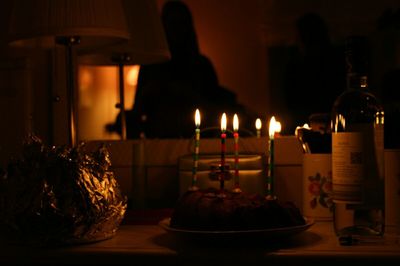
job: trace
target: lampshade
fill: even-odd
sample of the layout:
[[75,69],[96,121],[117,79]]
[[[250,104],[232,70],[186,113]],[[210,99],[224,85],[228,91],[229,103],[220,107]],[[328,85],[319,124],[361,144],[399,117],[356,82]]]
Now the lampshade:
[[74,66],[72,52],[72,46],[77,44],[81,47],[113,43],[129,38],[129,34],[121,2],[116,0],[15,0],[10,20],[10,45],[26,47],[35,47],[54,48],[55,44],[61,44],[65,46],[66,50],[66,75],[69,133],[69,143],[74,147],[77,143],[76,113],[74,79]]
[[170,59],[170,53],[158,10],[155,0],[122,0],[123,9],[124,9],[131,38],[115,45],[105,45],[92,48],[92,47],[83,48],[78,52],[80,63],[86,64],[105,65],[119,64],[118,60],[112,60],[116,57],[121,56],[129,57],[129,59],[124,61],[124,64],[149,64],[164,61]]
[[171,56],[167,43],[160,16],[158,12],[155,0],[122,0],[123,6],[131,37],[129,40],[113,45],[105,45],[93,48],[84,48],[78,52],[80,63],[84,64],[105,65],[118,65],[119,75],[119,87],[120,103],[119,103],[121,122],[121,140],[126,139],[125,101],[124,98],[124,87],[123,66],[130,64],[150,64],[168,60]]
[[45,47],[49,48],[54,47],[56,41],[55,37],[80,36],[80,47],[90,46],[116,42],[118,40],[130,38],[122,6],[120,1],[110,0],[25,0],[15,0],[14,7],[11,15],[9,33],[10,45],[14,46],[33,47]]

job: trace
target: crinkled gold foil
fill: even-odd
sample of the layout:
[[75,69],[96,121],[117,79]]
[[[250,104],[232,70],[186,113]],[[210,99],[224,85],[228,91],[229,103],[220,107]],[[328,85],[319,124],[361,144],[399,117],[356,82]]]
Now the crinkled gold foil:
[[114,236],[124,216],[127,207],[126,198],[122,195],[114,174],[110,169],[111,164],[109,152],[105,146],[100,147],[96,152],[88,153],[84,151],[84,144],[74,148],[66,147],[46,147],[39,138],[32,136],[24,145],[21,158],[10,161],[6,169],[0,171],[0,231],[7,239],[18,243],[40,245],[69,244],[93,242],[110,238]]

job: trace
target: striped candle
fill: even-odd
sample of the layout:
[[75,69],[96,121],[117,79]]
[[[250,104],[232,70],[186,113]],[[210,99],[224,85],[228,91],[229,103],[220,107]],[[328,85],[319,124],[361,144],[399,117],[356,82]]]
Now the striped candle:
[[192,178],[192,185],[190,189],[191,190],[198,190],[197,183],[197,173],[199,157],[200,136],[200,125],[201,119],[199,109],[196,109],[195,114],[195,124],[196,128],[195,131],[194,148],[193,159]]

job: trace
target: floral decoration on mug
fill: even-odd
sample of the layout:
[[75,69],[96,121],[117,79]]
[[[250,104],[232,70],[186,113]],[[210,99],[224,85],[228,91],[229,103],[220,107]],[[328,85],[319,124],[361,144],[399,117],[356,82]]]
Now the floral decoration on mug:
[[318,172],[313,176],[308,176],[309,183],[308,188],[308,192],[312,195],[312,199],[310,201],[310,208],[315,209],[318,204],[324,208],[329,208],[330,211],[333,211],[333,204],[331,196],[332,190],[332,174],[330,170],[327,177],[322,175]]

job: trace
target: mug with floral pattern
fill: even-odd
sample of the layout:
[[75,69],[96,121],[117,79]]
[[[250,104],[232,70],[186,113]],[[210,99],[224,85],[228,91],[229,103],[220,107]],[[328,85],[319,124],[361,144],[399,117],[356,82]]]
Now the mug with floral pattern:
[[318,220],[332,220],[333,211],[332,192],[332,171],[331,154],[316,154],[306,153],[303,157],[303,212],[304,216]]

